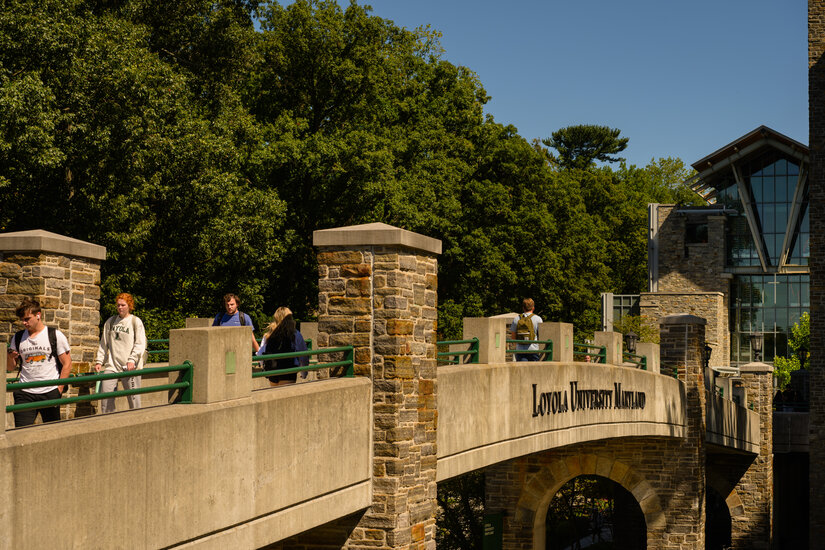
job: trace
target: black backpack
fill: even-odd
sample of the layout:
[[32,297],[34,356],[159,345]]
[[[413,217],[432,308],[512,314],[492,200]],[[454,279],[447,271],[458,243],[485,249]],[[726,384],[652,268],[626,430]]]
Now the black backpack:
[[[237,311],[239,318],[240,326],[246,326],[246,319],[244,313],[239,310]],[[220,320],[224,312],[217,313],[212,326],[220,326]],[[253,330],[255,328],[253,322]]]
[[[59,379],[62,369],[62,365],[58,357],[57,348],[56,329],[53,327],[47,326],[48,339],[51,349],[51,355],[54,359]],[[19,353],[23,335],[26,330],[17,331],[14,336],[15,348]],[[64,384],[63,394],[68,390],[69,384]],[[18,375],[19,377],[19,371],[22,370],[22,357],[20,357],[20,361]]]
[[[268,338],[264,351],[264,355],[295,352],[294,337],[291,341],[283,341],[276,342]],[[264,370],[268,371],[292,368],[295,366],[295,358],[283,358],[279,359],[264,360]]]

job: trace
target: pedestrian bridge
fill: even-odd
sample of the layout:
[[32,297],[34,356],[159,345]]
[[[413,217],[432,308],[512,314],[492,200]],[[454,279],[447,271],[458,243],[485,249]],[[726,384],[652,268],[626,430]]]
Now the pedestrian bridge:
[[[387,482],[375,474],[373,456],[382,454],[382,441],[373,441],[373,426],[383,422],[380,404],[373,407],[373,387],[368,377],[335,378],[286,387],[255,390],[242,378],[250,375],[242,368],[229,375],[213,361],[210,373],[195,372],[195,385],[209,375],[242,387],[232,398],[209,403],[169,405],[7,431],[0,441],[0,481],[4,498],[0,507],[0,547],[12,549],[53,547],[214,548],[260,548],[372,506],[374,484]],[[438,481],[532,453],[619,438],[685,438],[686,429],[685,384],[669,376],[628,367],[570,361],[455,365],[438,368],[437,398],[438,422],[437,441],[427,442],[428,433],[412,433],[422,443],[420,461],[435,460]],[[755,413],[716,396],[708,400],[708,442],[742,453],[759,453],[759,422]],[[416,410],[404,411],[398,432],[415,431]],[[239,329],[199,329],[208,332],[243,332]],[[48,529],[44,529],[44,510],[48,511]]]

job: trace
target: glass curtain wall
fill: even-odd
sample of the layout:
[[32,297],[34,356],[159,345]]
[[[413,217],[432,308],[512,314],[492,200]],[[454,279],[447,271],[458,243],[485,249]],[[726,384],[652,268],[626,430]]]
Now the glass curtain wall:
[[[726,242],[727,246],[726,255],[728,266],[736,268],[754,268],[753,274],[736,274],[731,284],[730,321],[731,339],[731,360],[733,364],[751,362],[750,333],[760,332],[765,334],[763,360],[771,362],[775,356],[788,356],[788,336],[791,327],[809,307],[809,274],[765,273],[761,268],[758,254],[739,194],[739,189],[731,174],[726,186],[718,191],[717,200],[740,213],[728,217]],[[799,176],[799,165],[773,151],[739,167],[748,192],[768,270],[774,271],[781,261],[785,234],[792,211],[794,194]],[[786,265],[807,266],[809,257],[809,226],[806,196],[791,240]]]

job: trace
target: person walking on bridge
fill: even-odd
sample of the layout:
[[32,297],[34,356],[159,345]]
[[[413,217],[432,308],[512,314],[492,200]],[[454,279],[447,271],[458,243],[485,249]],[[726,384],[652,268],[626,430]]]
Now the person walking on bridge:
[[252,330],[252,340],[253,352],[258,352],[259,348],[259,344],[255,337],[255,328],[254,323],[249,315],[244,313],[239,310],[241,303],[240,299],[236,294],[228,293],[223,298],[225,313],[218,313],[213,321],[212,326],[249,326]]
[[[7,356],[7,371],[11,372],[16,369],[18,358],[20,362],[19,382],[32,382],[67,378],[71,371],[72,362],[68,340],[60,330],[45,325],[42,320],[42,312],[38,301],[27,298],[16,308],[16,314],[24,326],[24,330],[18,331],[11,340]],[[64,389],[63,385],[55,385],[13,391],[13,395],[15,404],[59,399]],[[15,427],[33,425],[39,412],[44,423],[60,420],[60,411],[58,406],[14,412]]]
[[[116,299],[117,315],[110,317],[104,324],[93,370],[99,372],[105,368],[104,373],[130,371],[142,368],[147,344],[145,329],[142,320],[131,313],[135,306],[133,296],[128,293],[120,293]],[[136,376],[119,378],[124,389],[136,389],[140,387],[140,378]],[[101,392],[106,393],[115,391],[119,379],[110,379],[101,381]],[[101,413],[115,412],[115,398],[101,399]],[[141,408],[140,394],[127,396],[130,409]]]
[[[534,313],[535,305],[534,300],[530,298],[525,298],[522,302],[522,307],[523,313],[517,318],[513,320],[510,329],[512,339],[519,340],[530,341],[537,340],[538,326],[542,321],[541,317]],[[516,361],[539,361],[539,353],[516,353]],[[534,351],[538,352],[539,348],[538,344],[534,343],[520,343],[516,345],[516,351]]]

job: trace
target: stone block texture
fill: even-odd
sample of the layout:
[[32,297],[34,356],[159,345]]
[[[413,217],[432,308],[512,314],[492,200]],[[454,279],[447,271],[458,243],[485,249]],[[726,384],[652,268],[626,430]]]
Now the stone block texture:
[[810,242],[810,303],[811,325],[810,346],[810,424],[810,466],[809,470],[810,502],[810,541],[822,541],[825,536],[825,470],[822,465],[825,460],[825,56],[825,0],[808,0],[809,124],[809,138],[810,160],[809,174]]
[[54,254],[32,252],[0,254],[0,341],[9,342],[16,331],[22,328],[15,314],[15,309],[26,296],[40,301],[45,323],[60,329],[68,338],[73,362],[77,364],[76,370],[82,369],[94,360],[99,340],[100,310],[100,261]]
[[[401,247],[367,246],[347,248],[329,247],[319,249],[319,299],[318,346],[354,345],[355,375],[371,377],[374,388],[374,503],[351,532],[344,548],[412,549],[435,549],[437,388],[436,379],[437,262],[436,256]],[[298,537],[283,546],[299,548],[305,543]]]
[[[711,366],[729,366],[730,351],[728,313],[729,309],[730,279],[725,273],[725,216],[718,215],[677,213],[675,205],[658,205],[657,212],[658,275],[655,292],[642,293],[640,303],[641,314],[657,319],[670,314],[687,313],[707,319],[706,335],[713,348]],[[707,224],[708,236],[707,243],[687,244],[685,237],[687,224]]]

